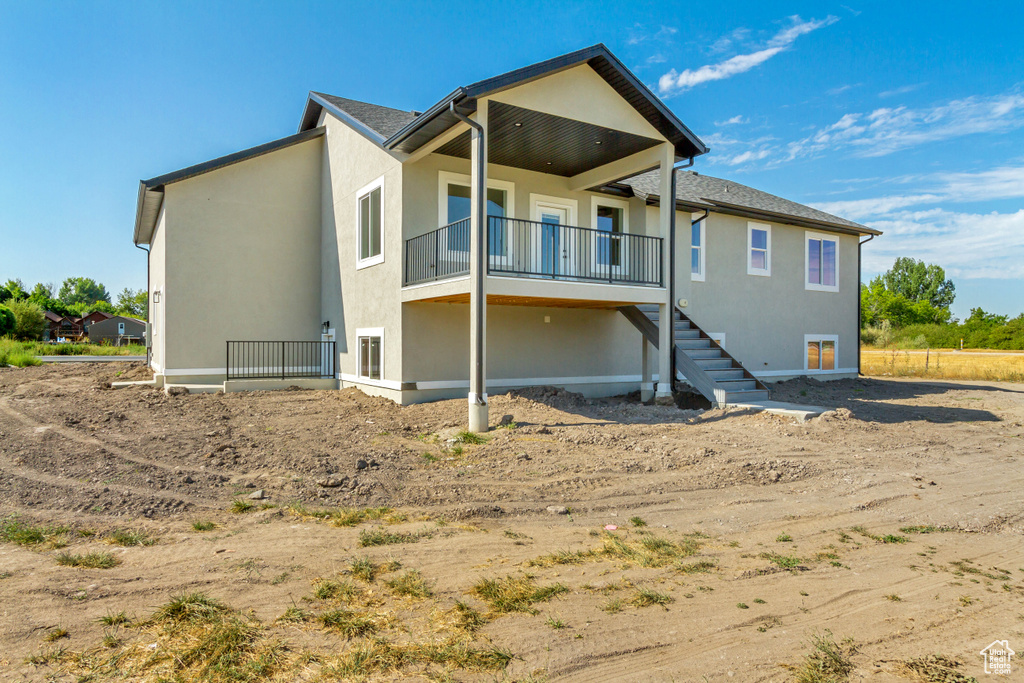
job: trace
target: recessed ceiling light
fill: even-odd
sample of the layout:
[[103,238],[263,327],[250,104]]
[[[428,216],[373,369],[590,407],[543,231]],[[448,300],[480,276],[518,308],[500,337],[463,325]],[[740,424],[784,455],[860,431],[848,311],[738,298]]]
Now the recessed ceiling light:
[[518,127],[522,127],[523,124],[521,122],[517,122],[513,124],[515,125],[513,126]]
[[600,145],[603,143],[600,140],[595,142],[596,145]]
[[546,162],[547,164],[548,165],[552,165],[552,162],[548,161],[550,162]]

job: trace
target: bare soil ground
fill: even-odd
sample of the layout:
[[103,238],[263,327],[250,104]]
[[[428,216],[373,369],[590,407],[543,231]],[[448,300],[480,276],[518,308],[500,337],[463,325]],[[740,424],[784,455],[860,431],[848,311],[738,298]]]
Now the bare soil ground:
[[[856,645],[850,680],[912,680],[903,662],[937,653],[956,660],[961,679],[984,678],[979,651],[997,638],[1024,652],[1024,385],[896,380],[793,381],[774,386],[773,398],[836,409],[807,423],[733,410],[686,411],[620,399],[590,401],[563,391],[539,389],[491,397],[492,422],[511,414],[512,428],[492,430],[485,444],[459,443],[464,400],[404,407],[351,390],[169,396],[150,388],[109,389],[120,366],[84,364],[0,369],[0,520],[69,527],[64,546],[0,543],[0,680],[76,680],[86,661],[69,653],[99,652],[111,629],[96,620],[121,611],[143,619],[173,595],[200,591],[231,606],[302,657],[275,674],[280,680],[346,679],[338,658],[370,644],[439,642],[459,632],[466,642],[514,656],[504,669],[421,660],[377,672],[380,680],[787,681],[809,650],[809,637],[827,631]],[[565,589],[518,612],[504,613],[473,586],[510,576]],[[357,586],[347,605],[374,620],[372,637],[319,626],[315,619],[340,601],[318,589],[328,580]],[[395,511],[343,526],[292,509],[390,507]],[[104,570],[58,565],[59,554],[110,553],[120,564]],[[385,582],[411,569],[420,573],[431,595],[402,596]],[[164,646],[149,629],[118,627],[117,640],[157,651]],[[105,542],[114,529],[142,530],[155,544],[125,547]],[[365,581],[350,566],[358,558],[400,563]],[[458,601],[483,616],[478,629],[452,625]],[[276,622],[292,606],[315,621]],[[251,512],[230,512],[235,500],[253,503]],[[214,522],[212,531],[196,531],[195,522]]]

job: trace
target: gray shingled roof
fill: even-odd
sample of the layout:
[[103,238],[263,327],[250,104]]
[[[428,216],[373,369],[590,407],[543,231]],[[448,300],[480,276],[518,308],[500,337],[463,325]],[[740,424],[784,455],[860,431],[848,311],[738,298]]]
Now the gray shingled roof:
[[[877,233],[874,229],[824,212],[732,181],[696,173],[692,171],[677,172],[677,200],[691,204],[708,208],[720,207],[725,211],[736,208],[793,218],[834,227],[846,228],[860,232]],[[658,196],[660,189],[660,173],[656,170],[621,181],[622,185],[629,185],[638,196]]]
[[417,118],[418,114],[413,112],[400,110],[382,106],[316,92],[314,93],[359,121],[385,139],[389,138],[412,121]]

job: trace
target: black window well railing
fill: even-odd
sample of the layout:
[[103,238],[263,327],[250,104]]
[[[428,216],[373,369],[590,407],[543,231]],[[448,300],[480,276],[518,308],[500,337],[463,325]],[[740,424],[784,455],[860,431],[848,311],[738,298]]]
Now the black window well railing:
[[[487,234],[488,274],[537,278],[662,287],[663,240],[659,237],[606,231],[545,222],[489,216]],[[404,285],[410,285],[452,278],[469,273],[470,230],[468,218],[406,241]]]
[[335,378],[336,342],[330,341],[227,341],[227,360],[226,367],[228,380],[255,379]]

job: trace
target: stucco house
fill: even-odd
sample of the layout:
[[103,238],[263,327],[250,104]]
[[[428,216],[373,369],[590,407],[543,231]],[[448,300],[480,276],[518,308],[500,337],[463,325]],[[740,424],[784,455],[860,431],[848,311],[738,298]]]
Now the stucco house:
[[683,378],[718,405],[767,398],[766,382],[806,374],[823,378],[855,376],[858,370],[859,239],[879,234],[871,228],[688,168],[709,148],[602,44],[456,89],[423,112],[403,111],[311,91],[295,135],[140,183],[133,241],[148,247],[152,365],[159,383],[232,390],[295,385],[315,387],[354,386],[404,403],[468,396],[470,429],[487,428],[487,393],[532,385],[557,385],[595,397],[635,391],[670,399],[673,377]]
[[129,344],[136,344],[142,342],[145,337],[146,325],[143,321],[127,316],[115,315],[94,323],[88,328],[87,335],[91,343],[121,346]]

